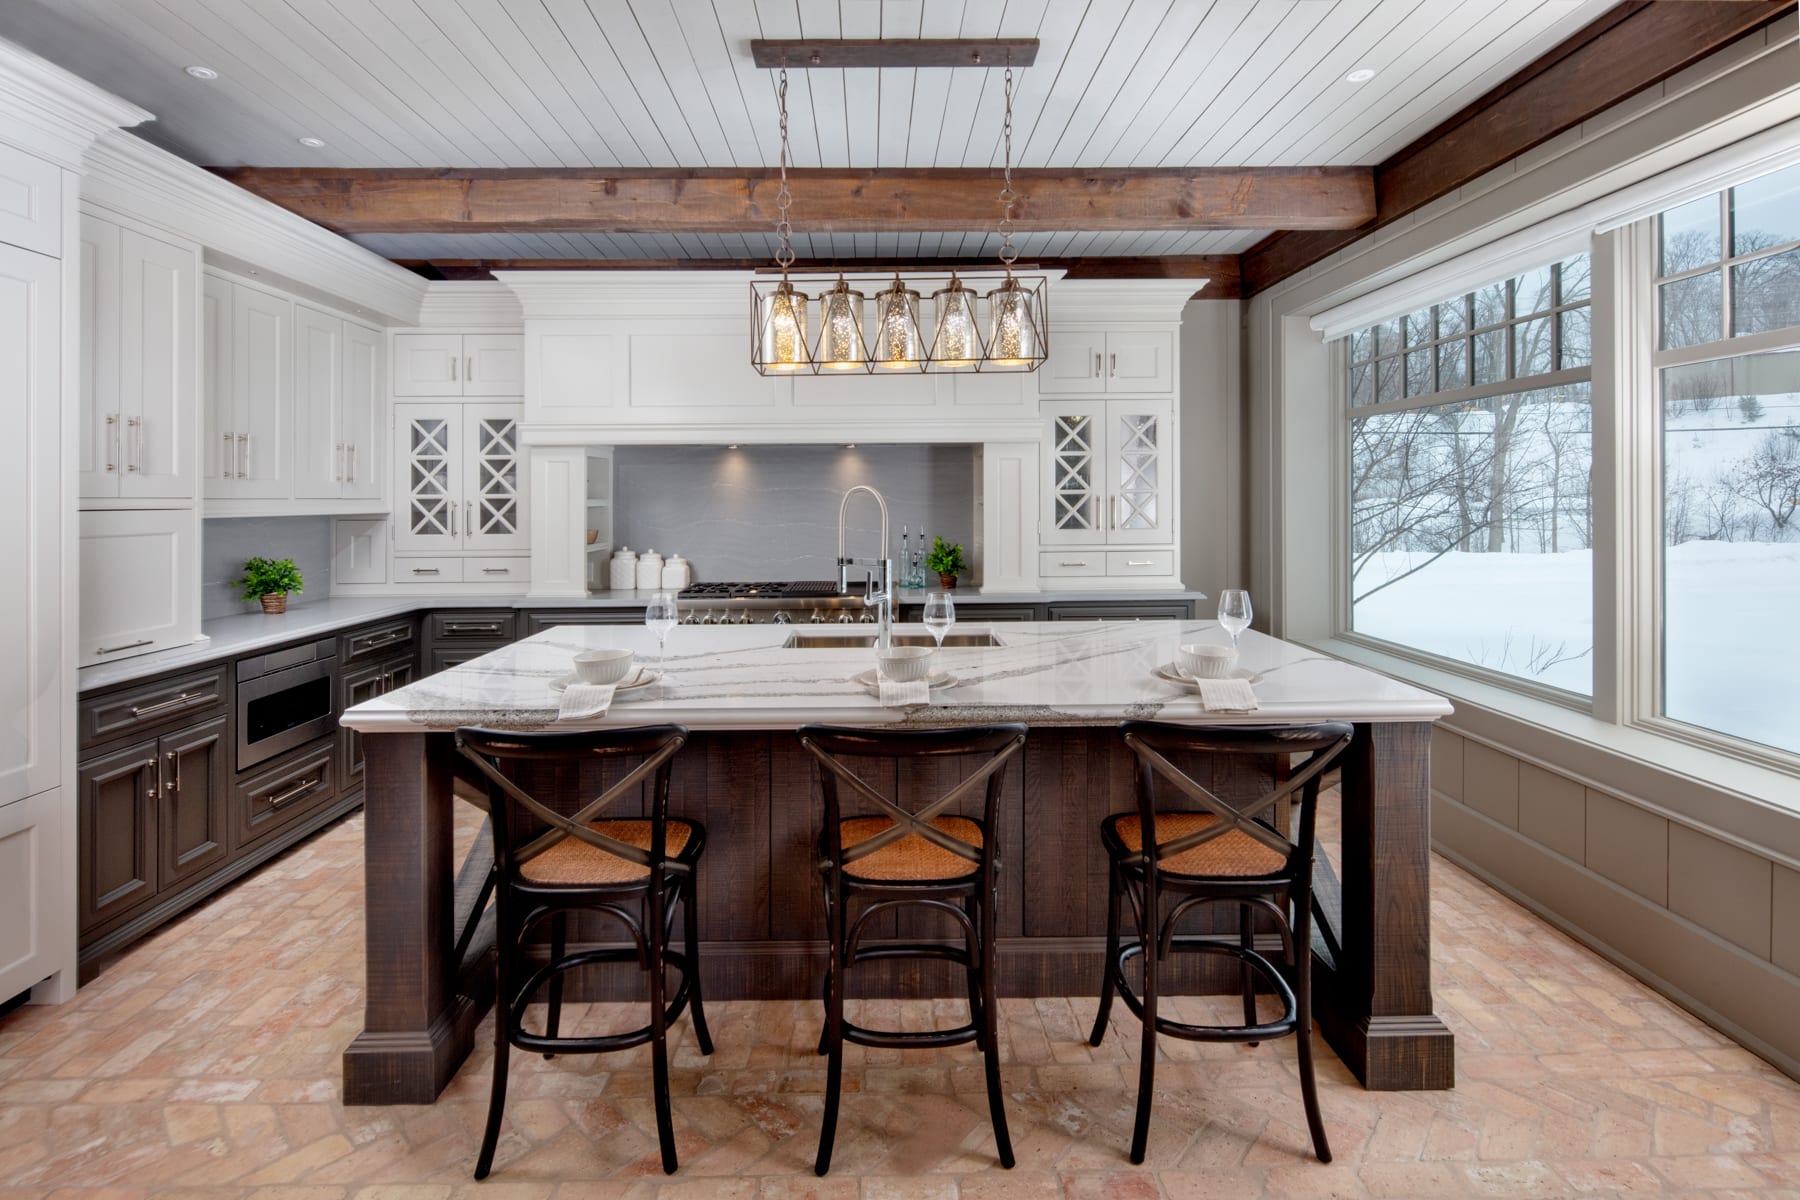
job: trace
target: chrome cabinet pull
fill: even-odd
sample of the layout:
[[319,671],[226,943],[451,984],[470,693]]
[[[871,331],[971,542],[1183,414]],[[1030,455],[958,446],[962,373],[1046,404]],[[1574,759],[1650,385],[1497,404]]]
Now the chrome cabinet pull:
[[1065,567],[1084,567],[1090,564],[1085,560],[1061,560],[1058,565]]
[[1127,560],[1125,564],[1129,567],[1145,567],[1154,565],[1154,560]]
[[475,533],[475,527],[472,515],[472,501],[464,501],[464,519],[463,526],[465,538],[471,536]]
[[237,477],[242,479],[251,477],[249,468],[252,439],[250,434],[240,434],[236,436],[239,442],[240,452],[237,458]]
[[107,456],[106,471],[110,473],[117,471],[117,461],[119,445],[118,440],[118,419],[116,414],[107,414],[105,439]]
[[157,799],[162,790],[162,777],[161,762],[157,755],[153,753],[148,761],[146,772],[152,776],[151,784],[146,797],[151,800]]
[[298,798],[317,786],[320,781],[316,779],[304,781],[278,796],[265,797],[265,802],[269,804],[271,808],[278,809],[293,800]]
[[151,640],[141,640],[115,647],[96,647],[96,654],[110,654],[153,644]]
[[1110,362],[1109,375],[1113,377],[1117,377],[1117,354],[1113,353],[1109,356]]
[[222,436],[224,440],[224,446],[220,477],[224,479],[230,479],[235,477],[235,444],[233,435],[229,432],[224,432]]
[[378,638],[368,638],[358,639],[357,651],[360,652],[382,647],[404,639],[407,635],[402,631],[396,631]]
[[466,358],[465,379],[466,383],[475,381],[474,361],[472,355]]
[[1109,523],[1109,529],[1117,529],[1117,515],[1118,511],[1117,498],[1116,494],[1108,497]]
[[[200,698],[201,693],[189,693],[183,692],[170,699],[146,706],[134,706],[128,710],[131,717],[140,718],[181,706],[194,699]],[[147,641],[132,644],[135,645],[149,645]]]
[[461,506],[454,502],[449,503],[449,535],[453,538],[457,536],[457,520]]
[[168,773],[172,778],[172,782],[165,786],[165,795],[176,794],[181,791],[180,760],[177,752],[171,751],[166,753],[166,757]]
[[139,470],[139,460],[141,456],[141,418],[134,416],[126,420],[127,428],[131,435],[131,452],[126,463],[126,472],[136,474]]
[[451,376],[451,382],[458,382],[459,356],[453,356],[450,358]]
[[355,443],[348,443],[348,475],[347,482],[355,482],[357,477],[356,466],[356,453],[357,447]]
[[337,443],[334,447],[334,482],[343,482],[344,476],[344,443]]
[[1097,350],[1094,354],[1094,366],[1093,371],[1094,377],[1099,378],[1102,374],[1102,353]]
[[416,568],[411,568],[411,573],[415,575],[436,575],[440,573],[438,568]]
[[501,627],[496,623],[482,623],[476,624],[454,623],[446,623],[445,628],[446,633],[485,633],[497,635],[501,634]]
[[484,574],[495,574],[504,575],[510,573],[510,568],[487,567],[482,569]]

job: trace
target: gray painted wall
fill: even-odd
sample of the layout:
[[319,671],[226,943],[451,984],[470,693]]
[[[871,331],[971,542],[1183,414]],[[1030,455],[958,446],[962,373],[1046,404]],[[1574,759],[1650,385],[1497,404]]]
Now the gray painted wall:
[[[959,542],[972,554],[975,514],[976,447],[965,445],[790,446],[747,445],[735,450],[714,446],[620,446],[615,452],[614,544],[683,555],[694,564],[696,580],[832,579],[836,576],[837,517],[844,490],[859,483],[880,490],[889,507],[893,554],[898,559],[902,525]],[[860,495],[850,506],[850,554],[870,554],[880,525],[875,504]]]
[[293,559],[303,576],[306,590],[290,598],[292,605],[324,600],[329,596],[332,556],[332,520],[328,515],[266,518],[219,518],[203,520],[201,557],[202,577],[202,620],[259,610],[256,602],[243,602],[230,581],[240,578],[245,560],[254,556]]

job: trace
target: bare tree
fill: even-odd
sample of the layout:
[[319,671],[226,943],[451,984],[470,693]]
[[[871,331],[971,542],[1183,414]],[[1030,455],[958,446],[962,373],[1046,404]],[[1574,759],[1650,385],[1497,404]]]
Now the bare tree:
[[1734,494],[1762,510],[1767,516],[1772,541],[1785,541],[1796,510],[1800,505],[1800,428],[1790,424],[1780,429],[1765,432],[1750,455],[1740,460],[1728,478],[1728,486]]

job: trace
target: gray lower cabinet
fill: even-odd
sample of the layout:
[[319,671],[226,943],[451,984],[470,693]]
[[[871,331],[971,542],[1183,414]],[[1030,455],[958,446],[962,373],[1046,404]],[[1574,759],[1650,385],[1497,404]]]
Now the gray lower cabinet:
[[80,844],[78,922],[83,933],[129,914],[154,898],[158,886],[157,819],[157,769],[159,761],[157,740],[150,739],[83,762],[78,769],[78,835]]
[[[414,660],[409,655],[347,671],[341,677],[339,711],[343,710],[410,684],[415,677]],[[344,791],[363,786],[364,772],[364,759],[361,733],[341,725],[337,731],[340,786]]]
[[516,639],[517,613],[511,609],[458,609],[429,613],[425,620],[427,674],[434,674],[510,644]]
[[1185,600],[1173,601],[1090,601],[1053,603],[1047,606],[1047,621],[1066,621],[1193,620],[1193,602]]
[[226,717],[222,716],[159,738],[161,793],[158,815],[158,889],[181,885],[214,869],[228,858],[226,807],[230,774]]
[[326,737],[304,746],[265,769],[235,783],[229,804],[233,852],[241,851],[321,807],[336,797],[335,738]]
[[522,614],[523,626],[520,637],[530,637],[553,627],[568,625],[642,625],[645,611],[643,607],[626,608],[547,610],[535,610]]

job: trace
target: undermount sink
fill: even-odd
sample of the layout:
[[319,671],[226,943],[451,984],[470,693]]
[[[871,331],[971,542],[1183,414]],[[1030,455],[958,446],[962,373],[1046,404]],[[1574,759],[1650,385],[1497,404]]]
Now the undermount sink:
[[[873,648],[876,640],[876,633],[864,632],[837,634],[827,633],[793,632],[784,644],[784,648],[803,649]],[[963,633],[951,632],[944,637],[942,645],[946,647],[989,647],[1003,645],[990,631],[973,631]],[[899,646],[933,646],[934,640],[930,634],[897,633],[892,636],[893,644]]]

